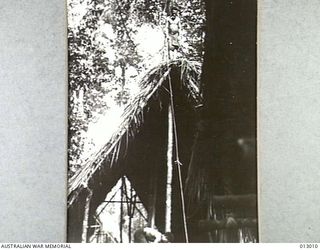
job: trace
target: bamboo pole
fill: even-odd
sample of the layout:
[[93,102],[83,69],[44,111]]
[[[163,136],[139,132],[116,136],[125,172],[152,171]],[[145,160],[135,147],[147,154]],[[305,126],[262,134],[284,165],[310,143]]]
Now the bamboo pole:
[[130,188],[130,202],[128,211],[129,215],[129,229],[128,227],[129,233],[128,232],[129,236],[129,243],[131,243],[132,237],[131,238],[132,230],[132,226],[133,210],[133,204],[134,206],[133,201],[134,203],[133,198],[133,189],[131,185]]
[[172,206],[172,186],[173,166],[173,142],[174,144],[173,135],[173,121],[171,104],[169,104],[168,109],[168,136],[167,157],[167,172],[166,193],[166,203],[165,224],[165,231],[167,232],[171,232],[171,226]]
[[86,198],[85,204],[84,215],[83,223],[82,238],[82,243],[87,243],[88,230],[89,216],[90,205],[92,194],[92,193],[91,189],[87,188],[88,192],[88,194]]
[[[169,103],[168,108],[168,135],[167,156],[167,171],[166,192],[166,201],[165,222],[165,232],[171,232],[171,226],[172,206],[172,186],[173,164],[173,142],[174,144],[173,137],[174,130],[173,125],[173,121],[172,106],[171,108],[172,103]],[[167,19],[166,26],[167,24],[166,31],[167,53],[167,58],[168,62],[170,60],[169,29],[169,24]],[[170,4],[170,0],[167,0],[166,4]],[[172,93],[170,93],[171,97]],[[167,14],[169,17],[168,13]]]
[[123,176],[121,179],[121,194],[120,211],[120,242],[123,243],[123,211],[124,213],[123,206],[124,190],[125,180]]

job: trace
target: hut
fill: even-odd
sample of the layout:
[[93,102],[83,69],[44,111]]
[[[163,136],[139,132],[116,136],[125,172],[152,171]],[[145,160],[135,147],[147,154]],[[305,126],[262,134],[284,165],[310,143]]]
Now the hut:
[[[140,84],[142,91],[125,110],[122,123],[112,137],[110,141],[77,172],[69,180],[68,186],[69,226],[68,233],[69,241],[81,241],[89,237],[90,229],[87,233],[88,237],[83,236],[83,228],[91,225],[84,225],[84,221],[93,222],[94,211],[104,200],[108,193],[121,177],[126,176],[130,181],[148,211],[149,216],[148,220],[150,225],[156,225],[161,232],[165,230],[166,192],[168,157],[168,134],[172,134],[171,146],[172,176],[172,190],[173,201],[172,218],[176,218],[177,223],[173,223],[179,232],[183,220],[181,210],[181,196],[179,200],[183,186],[179,186],[179,179],[185,180],[196,126],[198,109],[201,109],[202,98],[199,86],[199,79],[201,67],[200,63],[184,60],[174,60],[160,65],[149,72],[142,80]],[[184,169],[178,179],[177,164],[177,155]],[[172,147],[179,147],[178,151]]]
[[206,29],[205,54],[203,66],[185,59],[166,62],[152,69],[141,81],[141,92],[125,110],[122,123],[109,142],[80,169],[70,177],[68,184],[68,242],[86,242],[94,234],[97,221],[95,212],[106,196],[119,180],[126,176],[146,209],[148,226],[156,228],[162,233],[171,232],[174,236],[174,242],[258,242],[257,211],[256,131],[256,0],[237,0],[233,1],[217,0],[213,1],[207,0],[206,5],[207,25]]
[[[203,105],[203,100],[199,83],[201,68],[199,63],[182,60],[176,60],[158,66],[150,71],[141,81],[141,92],[126,109],[123,115],[123,121],[109,142],[81,169],[69,179],[68,216],[68,242],[80,242],[87,241],[94,233],[97,220],[95,212],[118,180],[126,176],[137,193],[148,213],[148,226],[155,227],[163,233],[170,231],[175,237],[175,242],[183,242],[190,241],[194,242],[229,241],[217,235],[227,228],[229,232],[222,235],[236,234],[235,239],[239,241],[239,227],[256,227],[255,206],[255,196],[239,191],[238,196],[233,195],[225,196],[225,193],[205,189],[214,186],[226,187],[222,180],[228,180],[239,171],[233,170],[234,162],[228,168],[220,171],[220,176],[214,170],[208,171],[199,166],[194,170],[195,154],[199,147],[195,143],[200,135],[204,125],[201,116]],[[242,211],[242,217],[235,219],[234,206],[238,209],[241,205],[252,209],[246,213]],[[133,235],[135,228],[131,228],[129,233]],[[207,155],[207,161],[212,157]],[[244,138],[242,143],[247,144]],[[210,176],[209,180],[203,177]],[[205,195],[200,194],[205,191]]]

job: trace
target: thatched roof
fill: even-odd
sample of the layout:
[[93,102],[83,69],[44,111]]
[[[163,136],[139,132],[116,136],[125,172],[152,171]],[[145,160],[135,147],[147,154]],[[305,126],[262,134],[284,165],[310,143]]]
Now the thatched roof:
[[136,96],[130,104],[126,107],[122,116],[122,122],[111,138],[98,152],[85,162],[84,166],[81,168],[70,177],[68,183],[68,205],[70,206],[75,199],[82,188],[87,186],[93,175],[102,168],[107,166],[101,166],[105,159],[108,159],[108,167],[112,166],[114,162],[118,160],[120,151],[121,144],[128,143],[129,138],[132,138],[137,131],[144,120],[144,113],[149,102],[152,98],[156,96],[158,90],[164,88],[164,82],[169,79],[171,73],[174,68],[179,68],[180,72],[181,83],[186,95],[195,107],[202,104],[202,98],[199,83],[201,68],[201,64],[198,62],[193,62],[185,60],[174,60],[172,61],[163,63],[152,69],[143,77],[139,84],[141,89],[140,93]]

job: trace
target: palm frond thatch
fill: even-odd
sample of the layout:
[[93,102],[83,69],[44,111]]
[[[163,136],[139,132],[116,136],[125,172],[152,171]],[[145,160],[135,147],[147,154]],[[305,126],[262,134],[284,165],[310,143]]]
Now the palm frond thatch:
[[[136,130],[143,122],[144,110],[152,96],[154,95],[168,78],[171,72],[174,67],[179,68],[181,73],[181,83],[186,89],[187,95],[196,106],[202,104],[202,97],[200,92],[199,81],[201,70],[201,64],[198,62],[184,60],[171,60],[173,61],[163,63],[152,69],[143,77],[139,84],[141,91],[127,107],[126,107],[122,116],[122,122],[111,138],[99,151],[86,161],[84,165],[69,178],[68,185],[68,196],[77,190],[87,185],[94,173],[101,167],[102,163],[105,159],[109,159],[109,166],[111,167],[114,162],[118,160],[121,144],[124,137],[128,143],[128,138],[133,136]],[[70,206],[77,196],[75,193],[69,200],[68,205]]]

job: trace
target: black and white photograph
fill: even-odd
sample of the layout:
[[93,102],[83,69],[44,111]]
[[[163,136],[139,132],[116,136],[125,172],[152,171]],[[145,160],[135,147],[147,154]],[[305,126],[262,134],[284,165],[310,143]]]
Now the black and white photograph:
[[67,241],[71,243],[258,243],[257,118],[257,0],[68,0],[68,160]]

